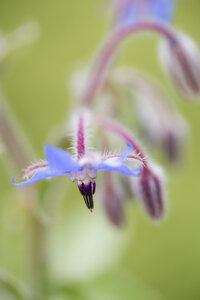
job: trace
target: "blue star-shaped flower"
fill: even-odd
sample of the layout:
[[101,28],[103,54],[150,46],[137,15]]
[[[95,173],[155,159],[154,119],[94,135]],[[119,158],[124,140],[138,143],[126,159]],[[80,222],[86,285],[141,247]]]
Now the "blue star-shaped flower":
[[20,183],[15,183],[15,179],[13,178],[14,185],[19,186],[25,186],[42,179],[55,176],[66,175],[73,181],[77,182],[80,191],[83,196],[87,206],[89,209],[93,209],[93,195],[95,191],[96,184],[95,182],[96,174],[97,170],[113,171],[125,174],[131,176],[139,176],[141,167],[131,168],[126,165],[125,162],[130,155],[129,155],[133,148],[131,143],[127,143],[127,147],[124,152],[120,155],[107,156],[99,156],[95,153],[89,153],[83,156],[80,160],[76,160],[72,157],[70,153],[60,148],[50,145],[46,144],[44,148],[45,155],[46,161],[30,166],[25,173],[25,177],[29,177],[32,175],[28,180]]

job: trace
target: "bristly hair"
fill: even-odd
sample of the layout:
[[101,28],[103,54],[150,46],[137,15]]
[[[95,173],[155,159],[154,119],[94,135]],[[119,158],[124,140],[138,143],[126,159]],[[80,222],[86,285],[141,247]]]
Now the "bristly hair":
[[68,123],[69,131],[68,136],[72,146],[68,148],[72,154],[73,157],[77,157],[77,141],[78,127],[80,118],[84,119],[83,120],[84,141],[84,143],[86,152],[94,151],[93,150],[93,149],[90,142],[91,141],[92,133],[91,118],[90,113],[87,109],[83,109],[83,108],[74,112]]
[[34,175],[36,171],[40,171],[45,168],[46,168],[48,164],[45,160],[41,160],[37,162],[32,162],[28,167],[22,170],[24,174],[23,177],[23,179],[28,179]]

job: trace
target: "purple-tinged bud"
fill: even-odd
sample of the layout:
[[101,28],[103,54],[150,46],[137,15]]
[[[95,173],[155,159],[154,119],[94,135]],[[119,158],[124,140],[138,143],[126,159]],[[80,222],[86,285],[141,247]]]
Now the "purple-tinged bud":
[[186,122],[173,105],[171,99],[162,87],[154,80],[145,74],[130,68],[121,68],[114,73],[112,80],[114,86],[120,86],[123,88],[127,86],[132,88],[134,93],[134,110],[136,113],[136,117],[142,130],[142,132],[149,141],[151,143],[157,147],[161,147],[170,163],[173,163],[179,160],[180,156],[181,156],[185,138],[187,134],[187,129]]
[[147,167],[144,167],[137,181],[134,181],[134,190],[141,201],[144,207],[144,208],[149,216],[154,219],[159,219],[163,216],[165,208],[165,205],[163,193],[163,183],[162,185],[163,176],[162,172],[158,168],[158,167],[151,168]]
[[124,223],[124,215],[122,199],[118,190],[117,185],[115,186],[112,181],[111,176],[108,172],[104,172],[103,193],[102,198],[102,202],[107,216],[110,221],[116,226],[122,226]]
[[179,160],[181,156],[183,147],[182,147],[186,136],[187,130],[186,122],[173,105],[172,106],[171,100],[162,88],[158,85],[152,81],[144,77],[141,81],[141,84],[135,94],[135,105],[137,112],[137,116],[140,124],[145,134],[149,139],[151,143],[161,146],[169,162],[173,163]]
[[198,48],[194,41],[184,34],[182,33],[176,33],[175,37],[177,41],[173,41],[167,40],[163,41],[160,48],[160,55],[161,61],[165,69],[169,74],[176,87],[182,95],[186,98],[192,99],[200,97],[200,53]]
[[84,182],[78,184],[78,186],[79,190],[82,195],[86,205],[88,209],[92,212],[92,210],[94,206],[93,197],[93,193],[94,195],[96,187],[96,183],[94,180],[89,182],[84,183]]
[[172,163],[176,162],[178,161],[180,157],[181,147],[180,148],[181,144],[180,139],[176,134],[176,132],[170,131],[172,132],[168,132],[168,133],[163,140],[163,148],[165,152],[167,155],[168,160]]

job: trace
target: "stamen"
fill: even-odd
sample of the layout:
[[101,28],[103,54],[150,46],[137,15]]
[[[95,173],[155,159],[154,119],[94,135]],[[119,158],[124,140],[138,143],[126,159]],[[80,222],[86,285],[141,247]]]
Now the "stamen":
[[96,185],[95,181],[91,182],[90,180],[90,182],[78,184],[78,186],[79,190],[82,195],[86,205],[88,209],[92,212],[93,207],[94,209],[93,195],[95,191]]
[[93,195],[95,193],[96,187],[96,183],[93,179]]

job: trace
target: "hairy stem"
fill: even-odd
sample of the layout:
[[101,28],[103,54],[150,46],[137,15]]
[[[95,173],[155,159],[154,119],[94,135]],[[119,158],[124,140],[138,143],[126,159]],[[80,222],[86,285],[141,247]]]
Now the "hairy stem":
[[85,147],[84,130],[84,119],[82,115],[80,115],[79,118],[78,122],[77,137],[77,159],[79,159],[84,155],[85,151]]
[[103,128],[116,134],[122,138],[126,141],[130,142],[132,145],[134,150],[138,156],[143,162],[143,166],[146,167],[147,167],[147,162],[145,158],[145,156],[139,144],[135,139],[131,133],[127,128],[123,126],[119,123],[109,118],[99,117],[95,117],[95,123],[102,128]]
[[124,39],[134,33],[145,30],[156,32],[160,34],[169,40],[173,43],[177,41],[170,29],[164,25],[152,22],[141,22],[124,27],[119,27],[115,29],[110,33],[103,46],[98,56],[97,57],[91,70],[87,81],[85,91],[83,94],[82,99],[83,103],[88,104],[93,100],[98,89],[101,85],[107,70],[107,68],[112,61],[113,56],[116,52]]

